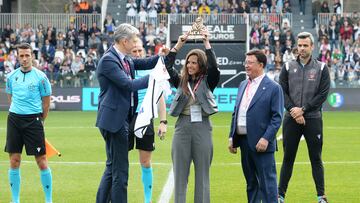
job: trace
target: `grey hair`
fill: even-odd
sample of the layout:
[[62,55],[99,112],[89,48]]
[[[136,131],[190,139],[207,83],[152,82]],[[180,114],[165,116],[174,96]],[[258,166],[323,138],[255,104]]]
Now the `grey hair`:
[[297,39],[303,39],[310,38],[311,42],[311,44],[314,44],[314,38],[312,34],[308,32],[301,32],[297,35]]
[[115,42],[119,42],[122,39],[129,39],[133,37],[138,35],[140,33],[138,29],[131,25],[126,23],[122,23],[124,24],[121,24],[117,27],[116,28],[114,34],[114,38]]

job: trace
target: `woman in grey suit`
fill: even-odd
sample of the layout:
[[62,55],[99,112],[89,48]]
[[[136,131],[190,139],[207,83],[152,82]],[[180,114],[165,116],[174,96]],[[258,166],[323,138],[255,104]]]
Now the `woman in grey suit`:
[[169,62],[167,69],[170,75],[170,83],[177,88],[177,92],[171,105],[169,113],[171,116],[178,117],[175,127],[175,132],[172,144],[172,157],[175,181],[175,203],[186,203],[186,192],[190,167],[192,160],[195,167],[195,190],[194,203],[210,203],[209,171],[213,155],[212,132],[212,126],[208,117],[218,111],[217,106],[212,93],[218,83],[220,72],[217,66],[215,54],[209,42],[209,33],[205,28],[202,32],[203,42],[205,46],[205,52],[199,49],[194,49],[189,52],[186,57],[185,62],[180,75],[173,67],[176,54],[187,40],[188,34],[180,36],[176,45],[170,51],[169,56]]

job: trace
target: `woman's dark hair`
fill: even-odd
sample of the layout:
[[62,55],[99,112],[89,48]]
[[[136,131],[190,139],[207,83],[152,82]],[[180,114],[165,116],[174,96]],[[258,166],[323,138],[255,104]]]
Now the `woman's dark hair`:
[[185,59],[185,63],[181,71],[181,79],[180,83],[183,91],[185,94],[189,95],[190,93],[187,85],[190,78],[190,76],[188,72],[187,67],[188,60],[190,56],[197,56],[197,60],[199,67],[199,71],[196,75],[196,78],[199,79],[199,77],[205,75],[207,72],[207,59],[206,55],[204,51],[199,49],[192,49],[187,55]]

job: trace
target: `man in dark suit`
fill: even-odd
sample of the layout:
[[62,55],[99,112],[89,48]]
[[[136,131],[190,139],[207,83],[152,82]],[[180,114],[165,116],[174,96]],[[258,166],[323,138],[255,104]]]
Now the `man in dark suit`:
[[148,75],[138,79],[134,79],[134,70],[151,69],[156,66],[159,56],[143,59],[132,59],[126,55],[131,53],[131,51],[135,46],[139,32],[136,28],[128,24],[121,24],[116,28],[114,37],[116,44],[112,45],[100,60],[96,73],[100,87],[98,110],[96,125],[99,129],[106,143],[106,153],[107,157],[106,166],[97,194],[96,203],[102,203],[106,202],[127,203],[127,197],[128,167],[129,167],[128,158],[128,126],[135,112],[137,104],[137,90],[146,88],[148,84]]
[[276,168],[274,154],[276,147],[276,134],[281,124],[283,112],[283,105],[284,101],[281,87],[265,75],[264,70],[267,60],[265,55],[261,50],[250,50],[246,55],[245,68],[249,79],[243,81],[238,88],[238,94],[233,114],[228,147],[230,152],[235,154],[237,151],[237,147],[240,147],[242,168],[247,184],[247,195],[249,203],[273,203],[277,202],[277,195]]

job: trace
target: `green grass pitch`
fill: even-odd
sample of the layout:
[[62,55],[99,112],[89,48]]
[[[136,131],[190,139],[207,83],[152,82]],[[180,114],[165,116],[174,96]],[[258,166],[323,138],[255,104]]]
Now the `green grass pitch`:
[[[53,197],[54,203],[88,203],[95,202],[96,191],[105,165],[105,146],[98,129],[94,127],[96,112],[50,112],[45,125],[47,138],[62,153],[62,157],[53,157],[48,161],[53,173]],[[323,159],[325,163],[325,174],[326,192],[331,202],[338,203],[360,203],[360,179],[360,112],[324,112],[324,136]],[[229,127],[232,113],[219,113],[212,116],[213,132],[214,154],[211,170],[211,201],[217,203],[239,203],[246,202],[245,182],[240,164],[240,155],[231,155],[227,149]],[[286,199],[288,203],[307,203],[316,202],[316,194],[307,153],[306,143],[302,141],[300,145]],[[153,202],[157,202],[167,179],[171,165],[171,143],[175,119],[169,118],[168,132],[165,140],[156,139],[156,149],[152,158],[154,174]],[[44,197],[41,186],[38,170],[34,158],[23,155],[23,161],[21,165],[22,182],[21,187],[21,202],[34,203],[44,202]],[[128,192],[128,199],[130,203],[142,203],[143,199],[140,169],[137,151],[131,151],[129,156],[130,162],[130,168]],[[9,165],[7,153],[1,152],[0,157],[0,203],[10,202],[10,189],[8,183],[7,173]],[[6,137],[6,124],[7,112],[0,112],[0,145],[3,151]],[[193,202],[194,182],[194,174],[192,169],[189,179],[187,202]],[[281,165],[282,157],[282,142],[279,141],[279,150],[276,155],[278,174]]]

